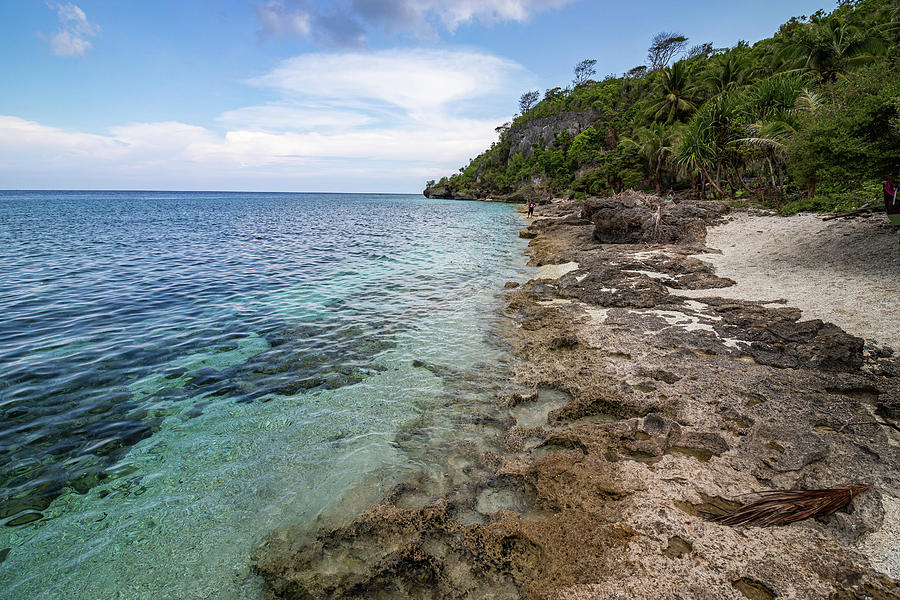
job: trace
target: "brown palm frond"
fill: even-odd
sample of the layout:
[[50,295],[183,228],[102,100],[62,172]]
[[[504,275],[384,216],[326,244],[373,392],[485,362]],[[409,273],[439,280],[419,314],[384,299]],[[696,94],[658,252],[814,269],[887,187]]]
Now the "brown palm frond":
[[829,515],[849,504],[856,495],[873,487],[866,484],[855,484],[845,487],[828,489],[769,491],[755,492],[763,498],[723,515],[711,516],[710,521],[726,525],[734,526],[738,525],[771,526],[785,525],[809,518]]

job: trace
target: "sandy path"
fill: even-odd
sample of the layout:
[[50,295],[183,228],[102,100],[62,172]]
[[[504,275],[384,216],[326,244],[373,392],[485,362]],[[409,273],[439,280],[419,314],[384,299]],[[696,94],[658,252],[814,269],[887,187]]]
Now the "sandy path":
[[867,219],[822,221],[821,216],[808,214],[791,217],[752,216],[737,212],[728,223],[709,229],[706,245],[723,253],[697,256],[714,265],[717,275],[735,280],[738,285],[716,290],[670,290],[675,294],[694,297],[717,296],[750,300],[786,300],[788,305],[802,309],[804,319],[819,319],[834,323],[853,335],[900,350],[900,232],[894,230],[880,214]]

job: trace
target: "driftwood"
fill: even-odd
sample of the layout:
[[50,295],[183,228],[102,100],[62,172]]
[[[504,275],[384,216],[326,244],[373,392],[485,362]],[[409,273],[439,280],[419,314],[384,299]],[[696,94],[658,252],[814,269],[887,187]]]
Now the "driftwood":
[[663,234],[662,227],[662,204],[657,206],[655,214],[653,218],[654,219],[652,237],[654,242],[661,242]]
[[864,214],[865,213],[871,213],[870,207],[872,203],[868,202],[856,209],[833,214],[825,217],[821,220],[827,221],[839,218],[846,217],[851,217]]
[[710,517],[709,521],[732,526],[741,525],[770,526],[785,525],[809,518],[829,515],[849,504],[856,495],[873,487],[866,484],[855,484],[846,487],[829,489],[770,491],[756,492],[762,499],[745,505],[729,513]]

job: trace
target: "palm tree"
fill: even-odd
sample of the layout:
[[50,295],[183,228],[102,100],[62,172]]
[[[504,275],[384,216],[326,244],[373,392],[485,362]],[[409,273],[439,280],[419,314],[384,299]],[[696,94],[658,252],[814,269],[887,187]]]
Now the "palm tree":
[[706,70],[702,78],[704,84],[713,96],[730,91],[740,90],[748,84],[751,74],[751,61],[747,55],[734,51],[719,55],[711,59],[711,67]]
[[679,139],[682,127],[676,126],[667,126],[661,123],[652,123],[647,127],[637,130],[633,138],[623,138],[620,143],[635,147],[647,165],[648,173],[654,182],[656,193],[660,194],[662,190],[663,177],[671,170],[675,147]]
[[715,153],[712,143],[712,126],[704,119],[700,119],[698,115],[693,118],[685,128],[675,152],[676,162],[687,175],[694,181],[695,172],[700,175],[700,181],[701,197],[705,197],[704,182],[710,182],[721,195],[725,194],[718,185],[709,175],[709,168],[715,161]]
[[724,195],[721,180],[723,176],[734,191],[741,182],[737,167],[742,163],[740,159],[740,148],[732,143],[737,139],[741,138],[745,132],[740,102],[734,94],[724,93],[710,100],[693,116],[687,127],[675,152],[678,164],[688,172],[699,172],[702,180],[710,183],[718,193]]
[[805,112],[815,112],[822,104],[820,97],[805,87],[804,77],[796,74],[776,76],[757,84],[749,93],[749,100],[745,109],[748,117],[751,121],[747,126],[749,136],[734,140],[733,144],[759,148],[763,153],[763,159],[768,167],[773,188],[783,187],[783,173],[786,157],[786,146],[796,133],[798,124],[798,114]]
[[853,25],[833,19],[829,19],[810,24],[804,34],[784,43],[778,56],[790,69],[802,71],[812,71],[818,73],[823,81],[832,81],[849,69],[870,62],[886,51],[887,45],[881,33],[873,30],[865,31]]
[[645,111],[652,121],[663,121],[667,124],[671,124],[680,117],[696,111],[693,98],[693,90],[687,65],[685,61],[680,61],[669,67],[658,70],[653,91],[653,98]]
[[777,75],[756,83],[747,93],[748,99],[745,109],[748,117],[754,121],[768,120],[776,118],[784,118],[795,111],[798,98],[807,86],[806,77],[797,73]]

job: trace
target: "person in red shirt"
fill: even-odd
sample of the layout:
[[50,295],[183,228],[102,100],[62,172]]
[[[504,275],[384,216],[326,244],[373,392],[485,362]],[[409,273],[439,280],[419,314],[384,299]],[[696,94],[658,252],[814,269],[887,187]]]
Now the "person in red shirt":
[[900,187],[889,178],[888,178],[883,187],[884,195],[885,209],[888,217],[892,224],[900,226],[900,202],[898,202],[898,191]]
[[896,204],[898,189],[897,183],[895,185],[889,177],[884,184],[884,199],[887,204]]

